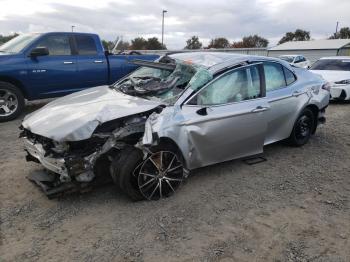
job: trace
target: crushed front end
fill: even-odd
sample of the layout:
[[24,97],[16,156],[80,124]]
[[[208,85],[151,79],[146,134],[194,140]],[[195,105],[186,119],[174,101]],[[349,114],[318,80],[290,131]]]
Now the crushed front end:
[[35,134],[28,130],[23,128],[20,136],[23,140],[26,153],[26,160],[40,163],[45,170],[33,172],[27,178],[34,182],[42,188],[46,195],[50,198],[56,197],[64,193],[77,191],[82,192],[87,191],[97,184],[102,184],[111,182],[111,177],[109,171],[110,162],[118,153],[122,149],[126,146],[136,144],[144,132],[144,124],[147,118],[146,115],[140,114],[140,115],[128,118],[126,120],[114,121],[103,125],[95,131],[91,138],[82,141],[60,142]]

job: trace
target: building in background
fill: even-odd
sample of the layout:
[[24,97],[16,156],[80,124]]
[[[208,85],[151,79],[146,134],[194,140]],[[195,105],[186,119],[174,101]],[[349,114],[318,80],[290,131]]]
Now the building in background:
[[322,57],[333,56],[350,56],[350,39],[337,39],[333,40],[322,40],[300,41],[293,41],[284,43],[268,49],[267,56],[278,57],[282,55],[302,55],[309,59],[311,62],[315,62],[317,60]]

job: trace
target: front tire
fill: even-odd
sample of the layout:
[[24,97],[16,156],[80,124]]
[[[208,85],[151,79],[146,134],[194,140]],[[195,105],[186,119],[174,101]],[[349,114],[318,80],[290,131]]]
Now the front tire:
[[122,191],[128,195],[132,200],[136,201],[145,199],[150,200],[159,200],[159,199],[171,196],[181,185],[185,177],[184,169],[182,160],[177,151],[169,147],[156,146],[151,148],[149,153],[144,160],[142,150],[132,147],[128,147],[122,150],[117,158],[112,162],[111,169],[112,178]]
[[295,123],[291,134],[288,140],[291,145],[293,146],[297,146],[297,147],[305,145],[309,140],[314,129],[316,122],[315,117],[313,113],[310,109],[306,108],[302,112],[297,119]]
[[0,82],[0,122],[4,122],[12,120],[18,117],[22,112],[25,104],[24,97],[22,93],[19,88],[18,89],[15,85],[5,82]]

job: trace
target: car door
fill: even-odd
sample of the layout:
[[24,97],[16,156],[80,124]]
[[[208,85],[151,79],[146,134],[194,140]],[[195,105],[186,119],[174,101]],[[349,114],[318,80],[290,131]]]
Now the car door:
[[46,56],[30,57],[28,53],[27,61],[28,75],[28,86],[30,86],[40,98],[61,96],[74,91],[77,87],[78,82],[76,77],[77,75],[77,70],[76,57],[72,52],[72,42],[69,35],[60,33],[61,34],[50,34],[43,36],[33,48],[40,47],[46,47],[50,54]]
[[94,37],[90,35],[81,34],[81,35],[78,34],[74,36],[78,57],[78,77],[80,84],[80,88],[95,87],[93,86],[106,85],[108,82],[108,75],[109,71],[106,57],[103,50],[97,50],[97,44]]
[[262,153],[267,126],[266,112],[270,109],[265,96],[261,65],[252,65],[241,68],[230,70],[214,80],[203,88],[186,103],[182,107],[182,113],[188,136],[189,144],[189,153],[190,157],[188,165],[190,168],[194,168],[225,161],[241,157]]
[[289,137],[294,121],[294,116],[298,106],[298,96],[301,95],[294,90],[293,85],[295,83],[296,79],[295,75],[290,70],[278,63],[274,62],[264,62],[263,65],[266,88],[266,96],[270,109],[267,113],[268,123],[267,131],[264,144],[269,144]]

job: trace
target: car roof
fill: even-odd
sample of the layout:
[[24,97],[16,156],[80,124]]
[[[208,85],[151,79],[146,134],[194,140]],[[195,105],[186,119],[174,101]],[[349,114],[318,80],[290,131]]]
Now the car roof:
[[237,64],[254,60],[265,61],[276,61],[285,65],[290,65],[284,61],[277,58],[268,57],[262,56],[255,56],[251,55],[237,54],[225,52],[184,52],[182,53],[171,54],[170,57],[202,66],[208,69],[214,73],[224,68]]
[[325,59],[330,60],[350,60],[350,56],[333,56],[329,57],[323,57],[318,60],[327,60]]

